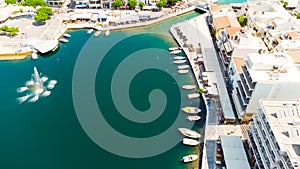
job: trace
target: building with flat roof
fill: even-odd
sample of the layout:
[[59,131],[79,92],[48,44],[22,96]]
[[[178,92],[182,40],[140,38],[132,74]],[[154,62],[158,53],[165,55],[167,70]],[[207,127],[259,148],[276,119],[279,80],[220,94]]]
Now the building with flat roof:
[[300,94],[300,90],[298,89],[300,85],[300,68],[299,64],[295,63],[292,57],[285,53],[261,54],[257,53],[253,53],[248,55],[244,58],[244,62],[239,61],[242,59],[233,59],[230,64],[229,69],[229,76],[232,86],[232,94],[233,102],[238,114],[240,120],[245,121],[251,120],[253,114],[255,114],[258,107],[259,101],[262,98],[272,98],[291,99],[295,99],[299,98]]
[[280,169],[300,169],[300,101],[298,100],[270,99],[264,99],[259,101],[259,108],[257,111],[256,115],[253,116],[253,122],[250,123],[250,130],[248,133],[249,140],[248,141],[252,155],[256,161],[256,168],[263,169],[273,168]]
[[[244,147],[243,143],[240,136],[233,136],[221,135],[220,138],[221,147],[222,158],[221,163],[225,168],[230,169],[250,169],[250,167],[246,153]],[[217,158],[221,156],[217,154]]]

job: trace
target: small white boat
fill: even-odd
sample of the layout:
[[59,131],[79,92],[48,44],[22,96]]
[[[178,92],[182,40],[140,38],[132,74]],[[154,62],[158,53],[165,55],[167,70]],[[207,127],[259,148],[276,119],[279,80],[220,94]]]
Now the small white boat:
[[170,46],[169,51],[180,50],[182,48],[180,47],[171,47]]
[[20,104],[27,100],[31,95],[27,94],[28,95],[17,98],[17,100],[18,100]]
[[180,128],[178,129],[181,134],[187,137],[197,139],[201,137],[201,136],[198,132],[191,130],[187,128]]
[[192,94],[188,94],[187,98],[188,97],[190,99],[199,98],[200,96],[200,94],[198,93],[194,93]]
[[172,62],[175,64],[182,64],[186,62],[186,60],[176,60]]
[[192,90],[196,88],[196,86],[194,85],[183,85],[182,88],[188,90]]
[[87,34],[91,34],[94,30],[95,29],[89,29],[87,32]]
[[101,35],[101,31],[99,30],[95,32],[94,37],[99,37]]
[[38,60],[38,56],[37,53],[32,53],[31,55],[32,59],[36,60],[37,58]]
[[180,65],[178,66],[177,66],[179,70],[183,69],[187,69],[191,67],[188,65]]
[[177,54],[181,53],[181,50],[173,50],[175,51],[171,51],[170,54]]
[[60,38],[59,41],[63,43],[68,43],[69,41],[69,40],[62,38]]
[[193,139],[185,138],[182,140],[182,142],[184,145],[188,145],[193,146],[198,145],[201,143],[198,141]]
[[199,116],[189,116],[188,115],[187,120],[192,121],[197,121],[201,119],[201,117]]
[[42,96],[46,97],[50,95],[51,93],[51,91],[47,91],[47,90],[43,92],[42,95]]
[[25,82],[26,86],[33,86],[34,85],[34,81],[33,80],[29,80],[31,81],[27,81],[26,84]]
[[35,102],[39,99],[39,95],[35,95],[34,97],[29,100],[29,102]]
[[46,82],[48,79],[48,77],[44,76],[41,78],[42,82]]
[[62,35],[64,36],[63,37],[67,38],[71,38],[71,35],[66,33]]
[[184,156],[182,159],[183,162],[188,163],[186,162],[191,162],[196,160],[200,157],[198,155],[192,154],[190,155]]
[[189,70],[185,70],[187,69],[183,70],[178,70],[178,73],[181,74],[185,74],[189,72]]
[[29,89],[27,88],[29,87],[21,87],[17,89],[17,92],[21,93]]
[[105,36],[109,36],[110,35],[110,31],[107,29],[105,33]]
[[190,114],[196,114],[202,111],[200,110],[202,109],[200,109],[196,107],[185,107],[181,109],[183,110],[181,111],[183,111]]
[[175,55],[174,60],[181,60],[186,58],[182,56],[181,56],[176,56]]

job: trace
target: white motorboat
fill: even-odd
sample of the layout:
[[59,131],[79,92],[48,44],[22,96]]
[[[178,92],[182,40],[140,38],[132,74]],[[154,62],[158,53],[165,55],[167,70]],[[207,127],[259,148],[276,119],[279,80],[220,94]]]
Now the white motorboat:
[[182,64],[186,62],[186,60],[176,60],[172,62],[175,64]]
[[46,82],[48,79],[48,77],[44,76],[41,78],[42,82]]
[[27,95],[17,98],[17,100],[18,100],[20,104],[27,100],[30,96],[33,96],[28,94]]
[[191,154],[191,155],[184,156],[182,159],[182,161],[186,163],[194,161],[198,159],[199,157],[199,156],[195,154]]
[[197,121],[201,119],[201,117],[199,116],[189,116],[188,115],[187,120],[192,121]]
[[108,28],[105,33],[106,36],[109,36],[110,34],[110,30]]
[[187,137],[197,139],[201,137],[201,136],[198,132],[191,130],[187,128],[181,128],[177,129],[179,130],[181,134]]
[[94,30],[95,29],[89,29],[87,32],[87,34],[91,34]]
[[62,38],[59,39],[60,42],[65,43],[69,42],[69,40]]
[[182,88],[188,90],[192,90],[196,88],[196,86],[194,85],[183,85]]
[[34,97],[29,100],[29,102],[35,102],[39,99],[39,95],[35,95]]
[[51,80],[50,79],[49,84],[55,84],[53,85],[57,84],[57,80]]
[[175,51],[171,51],[170,54],[177,54],[181,53],[181,50],[173,50]]
[[50,95],[51,93],[51,91],[47,91],[47,90],[43,92],[42,95],[42,96],[46,97]]
[[94,37],[99,37],[101,35],[101,31],[99,30],[95,32]]
[[32,59],[36,60],[37,58],[38,60],[38,56],[37,53],[32,53],[31,55]]
[[66,33],[62,35],[66,38],[71,38],[71,35]]
[[196,114],[202,111],[200,110],[202,109],[200,109],[196,107],[185,107],[181,109],[183,110],[181,111],[183,111],[190,114]]
[[186,70],[178,70],[178,73],[183,74],[188,73],[190,71],[188,70],[184,69]]
[[187,98],[188,96],[188,100],[189,99],[199,98],[200,96],[200,94],[198,93],[194,93],[192,94],[188,94]]
[[29,89],[27,88],[29,87],[21,87],[17,89],[17,92],[21,93]]
[[181,60],[186,58],[182,56],[181,56],[176,56],[175,55],[174,60]]
[[191,67],[188,65],[180,65],[178,66],[177,66],[179,70],[183,69],[187,69]]
[[170,47],[169,50],[170,51],[180,50],[182,48],[180,47]]
[[182,141],[183,144],[186,145],[195,146],[200,144],[200,142],[196,140],[187,138],[184,138]]

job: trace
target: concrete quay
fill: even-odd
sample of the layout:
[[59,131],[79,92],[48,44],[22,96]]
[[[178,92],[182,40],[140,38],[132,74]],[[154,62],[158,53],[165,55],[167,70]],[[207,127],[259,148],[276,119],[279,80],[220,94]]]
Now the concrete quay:
[[[216,168],[215,164],[216,156],[216,142],[220,135],[233,135],[242,137],[242,139],[246,139],[244,127],[236,125],[219,125],[218,118],[221,114],[230,119],[230,118],[235,119],[229,98],[227,91],[224,77],[220,68],[217,56],[206,20],[207,14],[205,14],[200,16],[178,24],[171,26],[170,32],[179,45],[182,47],[190,63],[199,87],[203,88],[203,68],[206,74],[210,76],[209,80],[213,82],[209,83],[216,88],[212,93],[219,95],[216,97],[208,97],[203,94],[207,112],[204,137],[204,145],[202,155],[202,168],[207,169],[212,169]],[[201,58],[204,63],[203,67],[197,63],[195,60]]]

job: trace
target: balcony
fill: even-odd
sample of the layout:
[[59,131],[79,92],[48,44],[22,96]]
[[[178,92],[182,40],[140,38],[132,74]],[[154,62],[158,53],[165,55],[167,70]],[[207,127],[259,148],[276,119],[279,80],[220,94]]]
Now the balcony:
[[246,66],[241,66],[244,77],[246,79],[247,83],[251,90],[252,89],[253,91],[254,88],[256,83],[254,82],[253,81],[248,71]]
[[[257,147],[253,139],[253,136],[251,132],[249,130],[247,133],[249,140],[248,139],[249,144],[251,147],[252,152],[256,162],[259,169],[264,169],[263,163],[261,158],[257,149]],[[250,125],[250,129],[252,126],[253,125]],[[252,132],[252,129],[251,130]]]
[[240,89],[236,88],[236,95],[239,101],[240,105],[243,111],[244,110],[246,109],[246,105],[243,100],[240,93],[239,94],[239,90]]
[[237,81],[239,91],[242,97],[243,101],[245,105],[249,103],[249,99],[248,99],[242,86],[241,81]]
[[243,74],[239,74],[240,76],[240,80],[241,78],[242,85],[247,96],[248,97],[250,98],[252,93],[252,89],[251,92],[244,77]]

